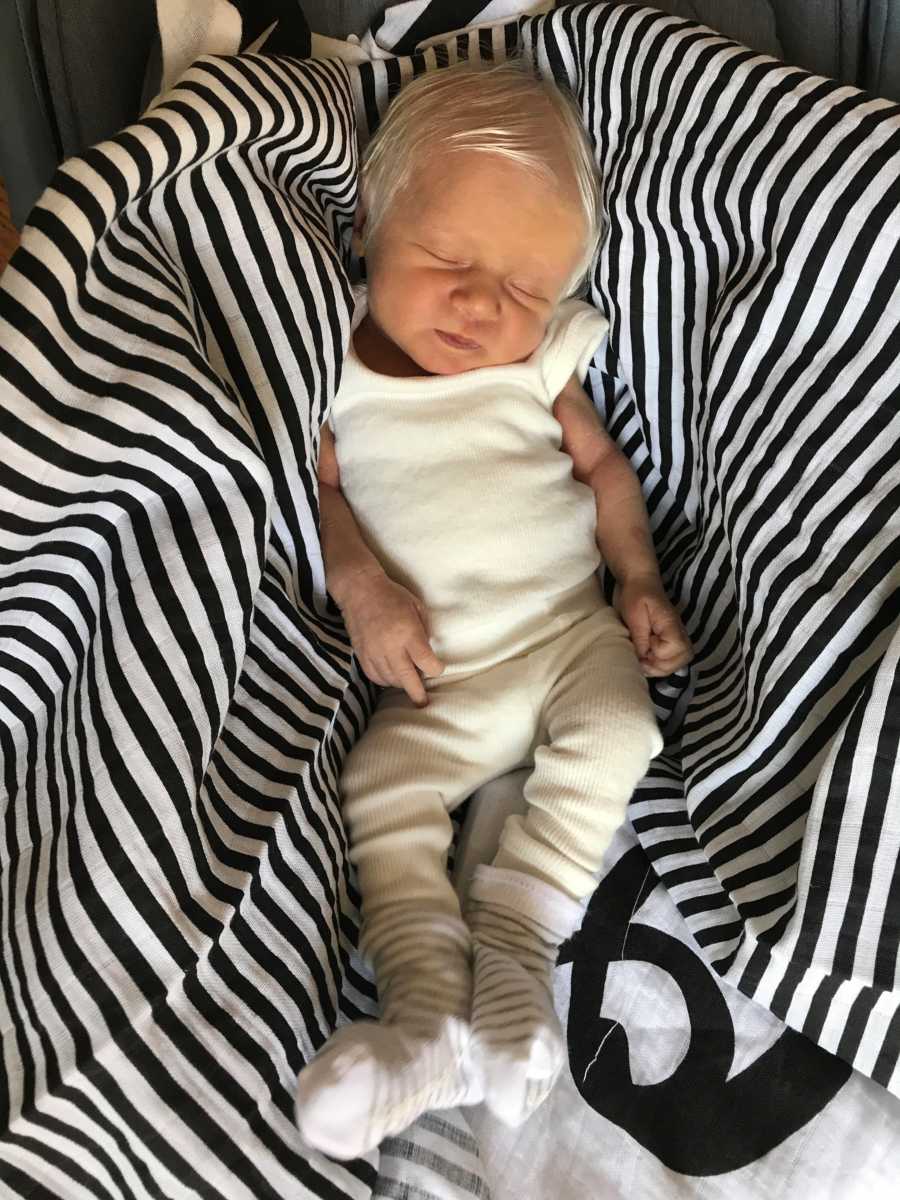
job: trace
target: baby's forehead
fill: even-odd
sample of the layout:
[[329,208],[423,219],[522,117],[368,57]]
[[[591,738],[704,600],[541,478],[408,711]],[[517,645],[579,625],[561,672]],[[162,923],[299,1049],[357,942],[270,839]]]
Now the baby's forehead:
[[483,234],[497,236],[504,234],[520,223],[512,219],[526,209],[530,215],[529,236],[540,237],[561,225],[580,226],[582,221],[581,209],[572,197],[561,192],[555,193],[524,180],[497,202],[497,196],[485,189],[483,205],[478,187],[459,189],[437,189],[429,195],[420,195],[399,214],[404,225],[438,239],[476,237]]
[[581,212],[575,179],[567,164],[549,163],[545,172],[492,153],[465,151],[439,156],[435,167],[434,155],[412,164],[402,199],[408,199],[406,215],[420,224],[451,227],[469,218],[469,212],[461,213],[460,207],[474,207],[479,215],[488,216],[499,205],[505,208],[527,204],[533,209],[571,209]]

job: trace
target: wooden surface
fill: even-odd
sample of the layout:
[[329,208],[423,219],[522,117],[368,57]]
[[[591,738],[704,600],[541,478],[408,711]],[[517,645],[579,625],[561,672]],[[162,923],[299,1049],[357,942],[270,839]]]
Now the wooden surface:
[[0,182],[0,271],[1,273],[18,242],[18,234],[10,220],[6,193],[1,180]]

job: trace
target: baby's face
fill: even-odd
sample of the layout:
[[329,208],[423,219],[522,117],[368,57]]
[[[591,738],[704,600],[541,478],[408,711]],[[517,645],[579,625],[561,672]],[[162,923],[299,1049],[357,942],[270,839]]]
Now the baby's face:
[[447,156],[450,169],[425,171],[403,194],[383,222],[366,254],[369,314],[378,334],[406,354],[423,372],[446,375],[524,360],[539,346],[555,308],[583,253],[586,225],[572,190],[552,189],[520,166],[496,155],[467,151]]

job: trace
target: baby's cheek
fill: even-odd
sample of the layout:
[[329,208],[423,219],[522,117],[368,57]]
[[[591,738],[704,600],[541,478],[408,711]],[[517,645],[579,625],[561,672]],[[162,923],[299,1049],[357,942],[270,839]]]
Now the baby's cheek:
[[549,322],[542,317],[532,313],[528,313],[523,316],[519,323],[518,337],[523,350],[520,357],[525,358],[529,357],[540,344],[546,332]]
[[446,312],[449,300],[426,272],[410,270],[398,274],[394,282],[393,292],[398,309],[410,319],[415,318],[417,324],[432,324],[436,313],[442,311]]

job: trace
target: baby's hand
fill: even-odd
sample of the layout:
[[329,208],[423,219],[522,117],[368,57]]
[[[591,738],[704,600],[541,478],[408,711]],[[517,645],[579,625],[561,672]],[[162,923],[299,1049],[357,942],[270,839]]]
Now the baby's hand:
[[614,604],[628,630],[644,674],[651,677],[665,677],[688,663],[693,656],[692,646],[678,614],[668,599],[658,577],[628,579],[615,588]]
[[418,707],[426,707],[429,699],[420,675],[439,676],[445,669],[428,642],[427,610],[420,600],[404,587],[388,578],[382,571],[361,577],[351,596],[344,601],[342,612],[355,653],[366,676],[376,684],[401,688]]

